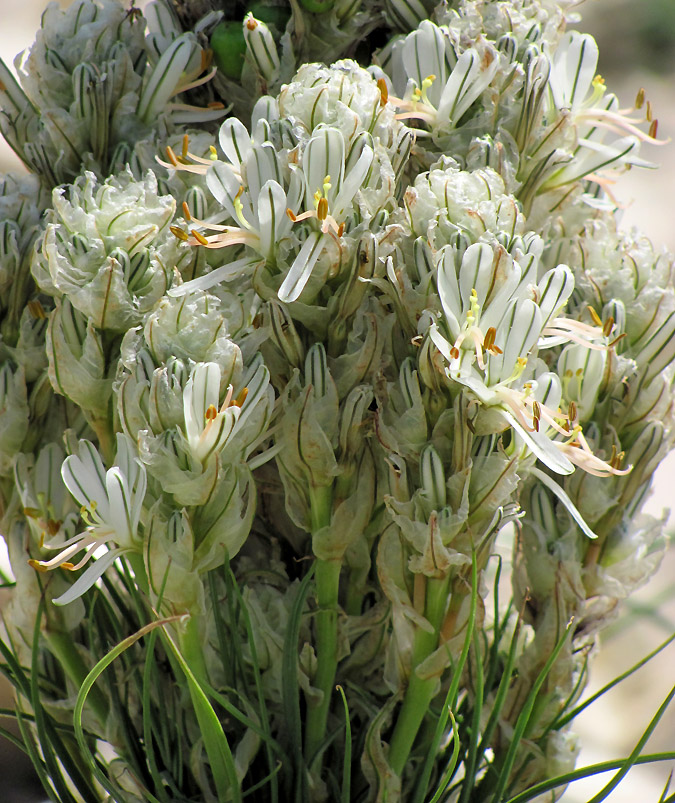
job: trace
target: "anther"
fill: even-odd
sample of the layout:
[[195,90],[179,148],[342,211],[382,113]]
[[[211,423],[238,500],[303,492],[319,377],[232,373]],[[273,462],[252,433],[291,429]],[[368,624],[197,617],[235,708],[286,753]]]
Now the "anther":
[[243,405],[248,395],[249,391],[248,387],[244,387],[240,392],[235,400],[231,401],[231,406],[235,406],[241,408]]
[[594,323],[598,326],[602,327],[603,323],[600,317],[593,307],[589,305],[587,308],[592,318]]
[[206,237],[204,237],[201,233],[194,229],[192,229],[190,233],[196,239],[199,244],[203,245],[208,245],[208,241]]
[[208,422],[214,420],[216,417],[218,412],[216,406],[211,403],[205,412],[205,421]]
[[171,233],[178,239],[184,242],[188,240],[188,236],[185,231],[184,231],[179,227],[172,224],[169,228]]
[[378,88],[380,91],[380,105],[385,106],[388,101],[388,90],[386,82],[384,78],[378,78],[377,83]]

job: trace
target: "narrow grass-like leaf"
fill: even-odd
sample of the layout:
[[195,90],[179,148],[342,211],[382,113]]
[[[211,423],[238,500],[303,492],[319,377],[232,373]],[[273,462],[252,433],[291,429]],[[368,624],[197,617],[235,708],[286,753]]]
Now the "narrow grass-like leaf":
[[19,707],[17,707],[17,721],[23,741],[25,745],[33,767],[44,790],[52,801],[59,801],[58,796],[51,782],[43,760],[33,740],[33,735]]
[[504,795],[522,738],[528,725],[540,690],[547,676],[571,633],[573,622],[571,621],[567,626],[563,635],[558,641],[541,671],[535,680],[516,721],[508,750],[501,766],[495,789],[491,799],[492,803],[501,803]]
[[282,704],[288,737],[288,743],[291,749],[293,762],[295,769],[295,776],[299,781],[298,789],[303,788],[305,772],[302,750],[302,722],[300,708],[300,697],[297,671],[298,659],[298,643],[303,612],[312,581],[314,569],[313,565],[303,579],[299,587],[288,621],[284,643],[282,663],[282,685],[283,695]]
[[441,778],[436,791],[429,803],[438,803],[445,792],[454,774],[458,760],[460,745],[459,733],[455,718],[448,708],[448,714],[451,720],[453,736],[453,752],[450,761]]
[[[45,604],[44,597],[42,597],[36,614],[33,638],[30,680],[30,701],[34,714],[34,723],[38,741],[44,760],[44,765],[58,796],[59,803],[77,803],[70,790],[62,772],[59,760],[67,759],[67,751],[61,740],[49,726],[49,720],[43,709],[39,685],[40,672],[39,663],[39,648],[41,637],[41,627]],[[84,781],[76,776],[74,780]]]
[[158,631],[154,630],[150,635],[147,646],[144,671],[142,693],[143,707],[142,711],[143,719],[143,738],[148,767],[155,791],[161,803],[166,803],[170,800],[164,788],[164,783],[157,764],[154,745],[155,741],[153,730],[151,693],[153,676],[155,645]]
[[193,706],[198,722],[217,792],[218,799],[235,803],[241,803],[241,791],[232,754],[222,726],[203,689],[165,627],[169,622],[183,617],[173,617],[162,621],[163,629],[162,633],[164,641],[169,647],[179,664],[186,678]]
[[341,796],[342,803],[350,803],[351,799],[351,772],[352,750],[352,741],[351,726],[349,708],[344,690],[339,684],[336,688],[341,695],[345,712],[345,741],[343,763],[343,770]]
[[672,800],[674,796],[667,796],[669,791],[672,780],[673,775],[673,771],[672,769],[669,775],[665,786],[661,796],[658,803],[668,803],[668,801]]
[[[157,620],[148,624],[121,642],[97,663],[89,673],[82,683],[77,698],[73,716],[76,738],[81,751],[102,787],[109,793],[114,801],[124,802],[124,797],[119,795],[113,784],[103,771],[89,748],[83,726],[82,716],[87,697],[97,680],[105,669],[118,657],[138,640],[158,627],[180,620],[181,616],[175,616],[165,619]],[[149,800],[160,802],[146,791]]]
[[242,594],[231,567],[227,563],[226,570],[229,576],[231,589],[238,602],[245,628],[250,651],[250,657],[258,701],[261,727],[256,729],[263,740],[270,773],[270,797],[271,803],[276,803],[278,799],[278,781],[276,767],[272,752],[272,744],[277,745],[272,737],[269,725],[270,720],[263,687],[260,668],[251,621]]
[[[467,755],[465,759],[465,775],[467,779],[474,779],[478,755],[478,741],[480,729],[480,722],[483,706],[484,679],[482,658],[480,654],[480,646],[478,640],[478,634],[474,632],[474,648],[476,676],[474,682],[474,691],[473,710]],[[471,784],[467,783],[463,787],[460,803],[467,803],[471,789]]]
[[[527,789],[508,799],[505,803],[528,803],[543,794],[569,784],[575,781],[590,777],[621,768],[628,759],[624,758],[610,760],[580,768],[565,774],[541,782]],[[637,756],[632,766],[667,761],[675,760],[675,751]]]
[[[437,757],[441,741],[445,733],[448,717],[452,717],[452,709],[455,707],[461,678],[464,666],[468,657],[473,638],[478,598],[478,574],[475,551],[472,556],[471,591],[470,609],[466,627],[466,632],[462,652],[456,666],[453,667],[453,678],[445,698],[441,714],[437,723],[433,738],[428,750],[424,765],[420,774],[412,803],[421,803],[427,793],[433,767]],[[459,743],[458,738],[455,747],[459,751]],[[451,773],[448,778],[448,784],[452,777]],[[453,717],[453,730],[456,726]]]
[[580,704],[560,718],[555,723],[555,728],[558,729],[564,727],[569,722],[576,718],[581,712],[615,686],[638,670],[675,640],[675,632],[650,653],[641,659],[627,670],[612,680]]
[[675,696],[675,685],[673,687],[659,708],[633,750],[619,770],[615,775],[588,803],[602,803],[619,784],[632,767],[674,696]]

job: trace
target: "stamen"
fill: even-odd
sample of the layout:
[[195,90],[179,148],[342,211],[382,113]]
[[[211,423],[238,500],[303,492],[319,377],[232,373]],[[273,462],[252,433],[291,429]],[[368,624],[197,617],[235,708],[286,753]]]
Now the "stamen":
[[603,323],[601,318],[592,306],[588,305],[587,308],[593,320],[596,325],[602,327]]
[[656,139],[658,128],[658,120],[654,119],[651,123],[648,133],[651,139]]
[[653,114],[651,101],[647,101],[646,108],[646,121],[651,122],[653,118]]
[[608,348],[612,348],[613,347],[621,340],[628,335],[624,332],[608,344]]
[[380,91],[380,105],[385,106],[388,101],[388,90],[386,82],[383,78],[378,78],[377,83],[378,88]]
[[644,105],[645,99],[645,92],[644,88],[640,88],[636,96],[635,104],[635,108],[639,110]]
[[246,18],[245,23],[248,30],[251,31],[255,30],[259,26],[258,21],[254,18],[252,14],[248,14]]
[[184,216],[187,221],[191,221],[192,220],[192,216],[188,206],[187,202],[183,201],[182,206]]
[[48,568],[40,563],[40,562],[34,559],[28,559],[28,563],[31,567],[39,572],[44,573],[48,572]]
[[613,317],[609,316],[607,320],[604,322],[603,329],[603,333],[607,338],[611,332],[615,322]]
[[40,320],[44,320],[48,317],[42,305],[38,299],[34,299],[28,302],[27,307],[30,313],[34,319]]
[[187,233],[177,226],[171,225],[169,228],[171,233],[178,239],[184,242],[188,240],[188,237]]
[[194,229],[189,232],[197,241],[200,245],[208,245],[209,243],[208,239],[201,234],[201,233]]
[[573,425],[576,420],[578,412],[577,407],[574,401],[570,401],[568,407],[568,414],[569,420]]
[[248,387],[244,387],[240,392],[237,397],[233,402],[232,400],[231,406],[235,406],[241,408],[243,405],[248,395],[249,391]]
[[287,216],[289,217],[292,222],[296,222],[297,218],[294,212],[289,208],[287,208],[286,211]]
[[317,207],[317,218],[321,221],[325,220],[328,214],[328,203],[325,197],[322,197],[319,201]]
[[179,164],[179,163],[174,151],[170,146],[166,146],[166,153],[170,163],[176,168]]
[[218,411],[215,405],[211,404],[205,412],[205,422],[209,422],[215,419],[218,413]]
[[189,149],[189,137],[187,133],[183,135],[182,146],[182,157],[187,160]]

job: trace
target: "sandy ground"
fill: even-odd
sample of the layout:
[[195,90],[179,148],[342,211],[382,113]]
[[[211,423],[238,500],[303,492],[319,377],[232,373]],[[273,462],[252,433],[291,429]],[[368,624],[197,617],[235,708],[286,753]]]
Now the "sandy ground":
[[[577,729],[584,747],[578,766],[627,755],[675,680],[675,645],[671,646],[649,666],[616,688],[577,720]],[[592,690],[599,688],[658,645],[675,629],[675,589],[671,579],[675,573],[675,554],[671,551],[659,573],[649,586],[636,595],[618,624],[611,628],[603,640],[603,649],[593,664]],[[624,44],[622,23],[629,12],[627,0],[590,0],[583,8],[585,19],[580,28],[594,33],[600,41],[601,71],[607,70],[607,86],[619,95],[622,105],[630,105],[638,89],[644,86],[659,118],[659,137],[675,137],[675,70],[659,75],[628,71],[629,60],[622,67],[620,55]],[[665,244],[675,252],[675,218],[672,191],[675,181],[675,143],[658,148],[649,148],[648,158],[660,164],[659,171],[633,170],[622,178],[616,189],[617,195],[626,206],[622,222],[624,227],[637,226],[656,242]],[[31,43],[44,5],[43,0],[0,0],[0,11],[4,11],[0,28],[0,56],[10,65],[15,53]],[[635,768],[608,799],[612,803],[639,803],[658,800],[668,775],[669,765]],[[20,761],[14,756],[3,761],[0,755],[3,803],[26,803],[40,799],[31,791]],[[675,457],[674,453],[658,470],[649,510],[657,516],[673,497],[672,491],[675,478]],[[675,711],[671,711],[662,722],[647,746],[647,752],[675,749]],[[564,803],[586,803],[607,781],[612,774],[574,784],[563,797]],[[16,159],[4,142],[0,141],[0,170],[21,168]],[[656,599],[659,603],[659,618],[640,614],[640,606],[651,606]],[[603,67],[602,52],[615,56]],[[0,754],[8,745],[0,739]]]

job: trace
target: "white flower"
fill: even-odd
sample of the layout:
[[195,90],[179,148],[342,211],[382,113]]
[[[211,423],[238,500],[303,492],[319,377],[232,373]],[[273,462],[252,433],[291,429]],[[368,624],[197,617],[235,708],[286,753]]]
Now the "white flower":
[[[621,110],[615,95],[604,96],[606,88],[601,77],[596,75],[598,56],[597,44],[590,35],[573,31],[564,36],[553,57],[550,78],[550,105],[552,112],[565,112],[577,129],[577,147],[571,160],[547,179],[542,189],[552,189],[585,177],[602,184],[603,178],[596,173],[609,166],[632,165],[644,167],[656,166],[638,157],[640,143],[663,144],[655,139],[657,123],[648,117],[641,120],[629,117],[631,110]],[[648,134],[638,127],[642,122],[650,122]]]
[[395,83],[403,84],[401,78],[409,81],[403,98],[391,97],[392,102],[401,109],[398,119],[419,119],[428,124],[433,130],[454,128],[462,117],[489,86],[497,74],[500,62],[498,52],[484,44],[482,53],[477,47],[469,47],[457,57],[446,32],[426,19],[405,38],[403,45],[395,49],[394,54],[401,63],[392,65]]
[[[114,465],[106,471],[100,456],[94,445],[87,440],[80,440],[78,454],[66,457],[61,469],[62,480],[71,494],[81,506],[81,516],[88,525],[87,529],[60,544],[45,543],[41,546],[46,549],[60,550],[55,557],[45,561],[30,560],[29,564],[39,571],[46,571],[59,567],[74,571],[83,568],[101,547],[115,546],[100,557],[79,577],[69,590],[54,602],[61,605],[69,603],[83,594],[120,555],[138,547],[138,531],[147,484],[145,469],[136,456],[132,441],[125,434],[117,434],[117,454]],[[86,552],[75,564],[70,560],[82,550]]]
[[269,384],[269,372],[260,360],[251,366],[243,388],[235,398],[232,384],[227,387],[224,399],[221,404],[221,368],[216,362],[198,363],[192,370],[184,390],[183,399],[185,434],[192,455],[203,463],[212,455],[220,452],[236,435],[259,405],[266,405],[269,411],[273,402],[273,392]]

